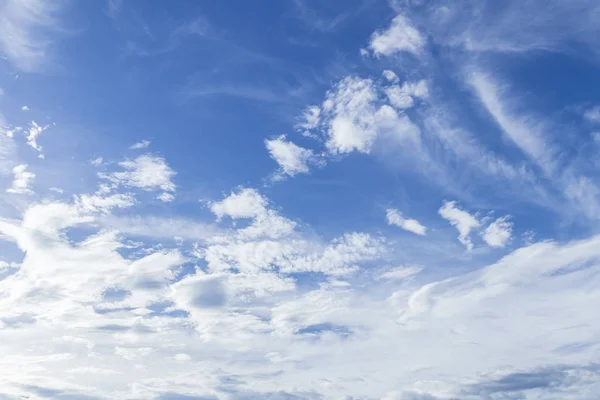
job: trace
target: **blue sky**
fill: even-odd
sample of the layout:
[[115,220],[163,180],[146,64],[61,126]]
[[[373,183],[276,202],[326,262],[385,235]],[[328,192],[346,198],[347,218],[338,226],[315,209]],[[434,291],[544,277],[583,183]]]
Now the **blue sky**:
[[595,305],[600,301],[600,172],[600,58],[600,6],[595,1],[291,0],[274,2],[224,1],[77,1],[1,0],[0,11],[0,398],[185,399],[588,399],[600,396],[599,324]]

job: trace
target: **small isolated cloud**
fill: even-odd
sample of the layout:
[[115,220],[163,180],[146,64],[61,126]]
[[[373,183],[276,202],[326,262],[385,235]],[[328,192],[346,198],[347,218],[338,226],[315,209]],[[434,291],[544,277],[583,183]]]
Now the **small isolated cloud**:
[[28,106],[26,105],[22,106],[21,109],[22,111],[26,111],[30,110]]
[[439,209],[439,213],[442,218],[450,222],[450,224],[458,230],[459,234],[458,239],[469,251],[473,249],[473,244],[469,236],[471,231],[480,227],[480,223],[477,218],[476,218],[467,212],[458,208],[456,202],[452,201],[444,202],[443,206]]
[[285,134],[275,139],[265,141],[266,146],[272,159],[276,161],[279,165],[283,174],[293,176],[299,173],[305,173],[309,172],[309,165],[314,159],[314,154],[310,149],[306,149],[286,140]]
[[372,36],[369,46],[374,55],[378,56],[382,55],[387,56],[403,51],[418,55],[425,44],[425,39],[406,17],[402,15],[398,15],[392,21],[389,27],[384,30],[375,32]]
[[99,176],[110,181],[115,184],[130,187],[136,187],[146,191],[155,190],[161,190],[167,192],[174,192],[176,188],[175,184],[171,180],[176,173],[169,167],[164,158],[150,154],[145,154],[133,159],[128,159],[119,163],[119,165],[126,170],[124,171],[107,174],[101,173]]
[[42,150],[41,146],[37,143],[37,139],[41,134],[43,132],[48,128],[48,125],[44,126],[38,125],[35,121],[31,121],[29,131],[29,133],[27,137],[27,141],[28,145],[38,151]]
[[233,219],[244,218],[254,218],[265,213],[267,205],[267,199],[265,198],[254,189],[248,188],[244,188],[236,193],[233,193],[221,201],[219,202],[212,203],[210,207],[211,210],[219,219],[227,215]]
[[584,112],[584,118],[589,121],[595,123],[600,123],[600,105],[599,105],[589,109]]
[[14,167],[12,171],[14,176],[13,180],[12,185],[6,192],[17,194],[32,194],[33,192],[30,187],[36,175],[34,173],[27,171],[27,164],[22,164]]
[[136,143],[130,146],[129,149],[134,150],[140,149],[144,149],[148,148],[151,142],[147,140],[143,140],[141,141]]
[[418,221],[414,219],[409,219],[404,217],[398,210],[394,209],[388,209],[386,212],[387,223],[390,225],[394,225],[399,227],[405,230],[422,236],[426,235],[427,228]]
[[319,106],[313,105],[306,108],[303,114],[300,118],[300,122],[295,127],[300,130],[304,136],[311,136],[310,131],[317,128],[320,122],[321,110]]
[[508,220],[509,216],[505,216],[500,218],[499,218],[488,226],[482,234],[483,239],[489,246],[498,248],[505,247],[510,240],[512,236],[513,224]]
[[173,194],[166,192],[163,192],[156,198],[164,202],[171,202],[175,200],[175,196]]
[[94,166],[99,166],[104,162],[103,157],[98,157],[94,159],[89,162]]
[[390,70],[384,70],[382,74],[384,78],[388,81],[393,83],[397,83],[399,80],[398,76],[392,71]]

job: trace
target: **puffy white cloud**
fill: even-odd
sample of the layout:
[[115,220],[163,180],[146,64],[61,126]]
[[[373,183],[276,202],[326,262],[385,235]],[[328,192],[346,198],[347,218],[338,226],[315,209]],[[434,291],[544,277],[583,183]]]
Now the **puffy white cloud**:
[[161,190],[167,192],[174,192],[176,188],[175,184],[171,180],[176,173],[169,167],[164,158],[150,154],[145,154],[132,159],[128,159],[119,163],[119,165],[126,170],[124,171],[109,173],[100,173],[99,176],[110,181],[115,184],[130,187],[136,187],[146,191],[155,190]]
[[467,212],[457,207],[457,203],[453,201],[446,201],[439,210],[439,213],[441,217],[448,221],[458,230],[459,234],[458,238],[461,243],[466,246],[467,250],[472,250],[474,247],[469,235],[473,229],[477,229],[482,225],[478,219]]
[[309,172],[309,163],[314,162],[315,156],[312,150],[301,147],[289,141],[287,141],[285,135],[283,135],[275,139],[265,140],[265,144],[272,159],[278,163],[283,173],[290,176],[293,176],[299,173],[305,173]]
[[89,162],[94,166],[98,166],[102,165],[104,161],[103,157],[98,157],[94,159]]
[[267,199],[255,190],[250,188],[243,188],[236,193],[233,193],[221,201],[213,203],[210,206],[211,211],[219,218],[226,216],[228,216],[234,219],[241,218],[253,218],[266,213],[266,208],[268,203]]
[[21,107],[21,110],[24,111],[28,111],[30,110],[28,106],[26,105],[25,105]]
[[175,200],[175,196],[172,193],[164,192],[157,196],[157,200],[158,199],[166,203],[171,202]]
[[389,27],[384,30],[375,32],[372,36],[369,47],[376,56],[382,55],[387,56],[403,51],[419,55],[426,42],[426,40],[420,32],[414,27],[409,19],[402,15],[398,15],[392,21]]
[[319,126],[321,114],[321,107],[314,105],[306,108],[299,122],[296,127],[303,132],[301,133],[305,136],[311,136],[310,131],[317,128]]
[[11,187],[6,192],[17,194],[30,194],[34,192],[31,189],[31,185],[36,175],[34,173],[27,171],[27,164],[22,164],[14,167],[12,171],[14,176],[13,181]]
[[365,153],[369,152],[377,134],[374,115],[376,110],[377,91],[371,79],[364,79],[349,77],[338,83],[335,89],[329,92],[323,105],[323,110],[331,115],[327,130],[328,136],[326,146],[332,153],[346,153],[357,151]]
[[505,247],[510,240],[512,236],[512,232],[513,226],[512,222],[508,221],[509,216],[505,216],[497,219],[493,222],[486,228],[482,234],[483,239],[489,246],[494,247]]
[[426,99],[428,96],[428,90],[427,83],[424,79],[416,82],[406,82],[401,86],[395,85],[385,88],[385,92],[391,104],[398,109],[407,109],[413,107],[414,103],[414,97],[422,99]]
[[426,235],[427,228],[418,221],[414,219],[405,218],[398,210],[394,209],[386,209],[386,215],[387,223],[390,225],[394,225],[399,227],[405,230],[422,236]]
[[142,141],[135,143],[128,148],[132,150],[144,149],[148,148],[151,142],[147,140],[142,140]]

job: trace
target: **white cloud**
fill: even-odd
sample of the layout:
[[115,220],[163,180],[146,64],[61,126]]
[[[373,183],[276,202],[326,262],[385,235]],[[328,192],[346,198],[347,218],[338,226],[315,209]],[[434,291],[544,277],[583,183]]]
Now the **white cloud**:
[[427,40],[422,35],[404,15],[398,15],[392,21],[389,27],[385,30],[376,32],[372,35],[369,47],[373,52],[377,56],[381,55],[388,56],[398,52],[404,51],[419,55]]
[[392,83],[397,83],[399,80],[398,76],[392,71],[390,70],[384,70],[382,74],[384,78],[388,81]]
[[141,141],[136,143],[130,146],[129,149],[134,150],[140,149],[144,149],[148,148],[151,142],[147,140],[143,140]]
[[319,126],[321,114],[321,110],[319,106],[314,105],[306,108],[299,122],[296,127],[303,132],[301,133],[305,136],[312,136],[310,131],[315,129]]
[[110,181],[115,184],[130,187],[136,187],[146,191],[155,190],[161,190],[167,192],[174,192],[176,188],[175,184],[171,180],[176,173],[169,167],[164,158],[150,154],[145,154],[132,159],[128,159],[119,163],[119,164],[125,171],[109,173],[100,173],[99,176]]
[[49,53],[53,43],[48,34],[50,32],[57,31],[58,25],[56,17],[62,6],[63,1],[49,2],[41,0],[5,0],[0,5],[0,48],[11,63],[21,70],[28,72],[36,72],[48,61]]
[[15,166],[12,170],[14,177],[11,187],[6,192],[17,194],[30,194],[34,192],[31,189],[31,185],[36,175],[34,173],[27,171],[27,164],[20,164],[22,165]]
[[161,200],[161,201],[166,203],[171,202],[175,200],[175,196],[173,194],[166,192],[164,192],[157,196],[157,199]]
[[486,228],[482,234],[483,239],[489,246],[494,247],[505,247],[507,243],[511,240],[512,234],[513,224],[508,220],[509,216],[505,216],[497,219]]
[[42,126],[38,125],[35,121],[31,121],[29,131],[29,133],[27,137],[27,141],[28,145],[40,152],[42,149],[37,142],[37,138],[50,126]]
[[586,110],[584,113],[584,118],[591,122],[596,123],[600,123],[600,105],[599,105]]
[[24,106],[22,106],[21,109],[23,111],[28,111],[30,110],[28,106],[26,105]]
[[335,89],[329,92],[323,105],[323,110],[331,115],[327,130],[328,136],[326,146],[332,153],[348,153],[354,151],[366,153],[370,152],[371,147],[376,138],[377,134],[374,115],[376,110],[374,103],[377,99],[377,91],[370,79],[364,79],[348,77],[338,83]]
[[401,267],[395,268],[384,273],[378,276],[377,279],[389,280],[393,281],[404,280],[413,276],[423,271],[424,267],[422,266],[405,266]]
[[427,228],[418,221],[414,219],[405,218],[398,210],[394,209],[387,209],[386,212],[387,223],[390,225],[394,225],[399,227],[405,230],[422,236],[426,235]]
[[451,223],[458,231],[459,233],[458,239],[469,251],[473,249],[473,244],[469,236],[472,230],[480,227],[481,223],[473,216],[467,212],[458,208],[456,202],[452,201],[447,201],[443,205],[439,210],[440,216]]
[[265,214],[266,212],[267,200],[255,190],[250,188],[243,188],[236,193],[233,193],[221,201],[219,202],[212,203],[210,207],[211,211],[219,218],[226,216],[228,216],[234,219],[243,218],[254,218]]
[[285,135],[283,135],[275,139],[269,140],[265,140],[265,144],[272,159],[278,163],[283,173],[290,176],[293,176],[299,173],[305,173],[309,172],[309,163],[314,162],[315,156],[312,150],[301,147],[289,141],[287,141]]

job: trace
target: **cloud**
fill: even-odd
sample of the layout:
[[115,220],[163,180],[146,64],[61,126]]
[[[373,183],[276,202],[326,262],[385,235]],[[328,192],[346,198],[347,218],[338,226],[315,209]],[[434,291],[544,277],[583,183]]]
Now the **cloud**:
[[508,220],[509,216],[505,216],[497,219],[492,223],[483,231],[482,236],[484,240],[489,246],[494,247],[505,247],[507,243],[511,240],[512,234],[513,224]]
[[151,142],[147,140],[143,140],[141,141],[136,143],[130,146],[129,149],[133,150],[144,149],[148,148]]
[[397,83],[399,80],[398,76],[392,71],[390,70],[384,70],[382,74],[385,79],[389,82],[393,83]]
[[29,131],[27,138],[27,144],[37,151],[41,152],[42,150],[41,146],[37,143],[37,139],[50,125],[42,126],[38,125],[35,121],[31,121]]
[[26,105],[25,105],[21,107],[21,110],[24,111],[28,111],[30,110],[28,106]]
[[401,267],[395,268],[384,273],[378,276],[377,279],[389,280],[393,281],[402,280],[412,277],[417,274],[424,270],[424,266],[409,266],[407,267]]
[[426,43],[426,39],[422,35],[412,24],[408,18],[402,15],[397,15],[392,21],[389,27],[384,30],[375,32],[372,36],[369,47],[375,56],[389,56],[399,52],[408,52],[418,56],[422,50]]
[[426,235],[427,228],[417,221],[418,220],[405,218],[398,210],[394,209],[387,209],[386,212],[387,223],[390,225],[394,225],[399,227],[405,230],[422,236]]
[[478,229],[481,225],[478,219],[467,212],[458,208],[456,202],[447,200],[439,210],[439,213],[442,218],[448,221],[458,230],[459,234],[458,239],[469,251],[473,249],[473,244],[469,236],[473,229]]
[[54,43],[48,34],[58,30],[58,23],[57,16],[63,5],[62,1],[49,3],[42,0],[5,0],[0,7],[0,48],[14,66],[25,72],[38,72],[48,60],[50,51]]
[[286,140],[285,134],[275,139],[265,140],[265,144],[272,159],[276,161],[279,165],[282,173],[291,176],[301,173],[309,173],[309,163],[315,162],[315,155],[310,149],[306,149]]
[[233,193],[221,201],[213,203],[210,206],[211,211],[219,218],[226,216],[228,216],[234,219],[243,218],[254,218],[266,214],[267,199],[261,195],[256,190],[249,188],[243,188],[236,193]]
[[103,157],[98,157],[94,159],[89,162],[94,166],[98,166],[102,165],[104,161]]
[[584,118],[589,121],[595,123],[600,123],[600,106],[596,106],[586,110],[584,113]]
[[34,173],[27,171],[27,164],[22,164],[14,167],[12,171],[13,171],[14,178],[11,187],[6,192],[17,194],[32,194],[31,185],[36,175]]
[[116,185],[130,187],[136,187],[146,191],[155,190],[161,190],[167,192],[174,192],[176,187],[172,180],[176,173],[169,167],[164,158],[150,154],[145,154],[132,159],[128,159],[119,163],[119,165],[125,171],[109,173],[99,173],[100,177],[108,180]]

